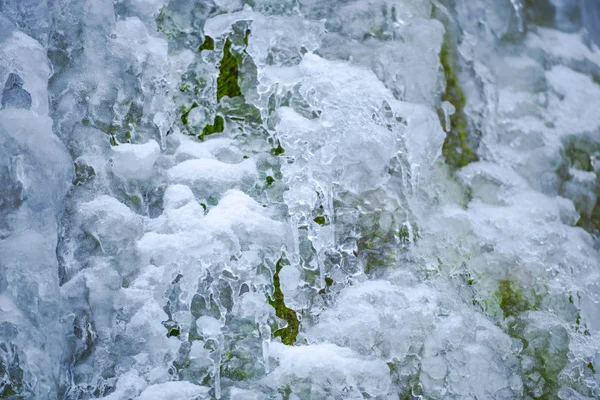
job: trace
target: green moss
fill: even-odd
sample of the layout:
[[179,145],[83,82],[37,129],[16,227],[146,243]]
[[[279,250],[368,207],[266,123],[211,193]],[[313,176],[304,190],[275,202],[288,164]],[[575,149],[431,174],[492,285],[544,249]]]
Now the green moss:
[[587,367],[592,373],[593,374],[595,375],[596,373],[596,371],[592,362],[589,362],[587,365]]
[[180,328],[178,324],[174,321],[172,320],[167,320],[169,321],[164,321],[162,322],[163,326],[167,329],[167,332],[166,336],[169,337],[178,337],[180,334]]
[[499,305],[503,312],[505,318],[510,317],[515,317],[524,312],[538,308],[541,300],[540,298],[531,298],[530,296],[526,296],[522,288],[517,284],[508,280],[503,280],[499,282],[498,295]]
[[[560,325],[539,326],[538,320],[526,311],[538,310],[541,304],[542,296],[536,295],[532,289],[526,289],[519,284],[508,280],[499,281],[499,286],[496,295],[506,323],[505,327],[508,334],[513,338],[520,340],[523,344],[523,349],[520,357],[523,361],[521,366],[524,386],[524,393],[527,398],[546,399],[555,399],[562,385],[560,381],[560,375],[567,362],[569,336],[565,328]],[[540,375],[543,380],[535,377]]]
[[174,38],[183,34],[183,33],[175,23],[169,14],[169,10],[164,7],[162,7],[159,12],[155,19],[157,28],[157,31],[162,33],[170,40]]
[[238,121],[242,121],[254,126],[258,128],[258,125],[261,125],[263,121],[259,109],[254,106],[250,104],[246,104],[242,96],[237,98],[229,101],[227,105],[227,113],[228,119]]
[[224,121],[223,117],[219,116],[216,116],[214,120],[213,124],[207,124],[204,128],[202,132],[199,136],[200,140],[205,140],[206,136],[213,135],[211,134],[219,133],[223,132],[224,128]]
[[247,47],[249,42],[249,37],[251,33],[251,30],[249,29],[247,29],[245,33],[244,40],[243,39],[244,47]]
[[283,267],[289,264],[284,254],[278,261],[276,264],[276,271],[273,277],[273,281],[274,289],[273,298],[268,300],[270,305],[275,309],[276,315],[277,317],[286,321],[287,322],[287,326],[278,330],[273,333],[274,337],[280,337],[283,343],[287,345],[293,345],[299,332],[300,322],[295,311],[289,308],[285,305],[283,293],[280,286],[280,281],[279,274]]
[[[371,213],[362,215],[358,223],[361,230],[361,237],[357,240],[358,253],[359,257],[364,261],[365,267],[365,272],[368,273],[379,267],[386,267],[395,264],[399,257],[411,244],[409,230],[406,225],[398,221],[395,214],[389,211],[376,211]],[[416,239],[416,225],[412,225],[413,241]],[[381,226],[382,218],[391,220],[391,222],[385,223]]]
[[409,242],[410,238],[410,232],[407,225],[402,225],[399,230],[398,235],[398,236],[402,242]]
[[230,379],[234,381],[242,381],[247,380],[250,376],[249,374],[245,372],[242,368],[231,368],[227,366],[222,366],[221,371],[221,375],[222,377]]
[[280,141],[278,140],[276,148],[271,149],[270,154],[274,156],[278,156],[284,153],[285,153],[285,149],[281,146]]
[[556,17],[556,11],[555,7],[550,0],[525,0],[523,5],[524,7],[524,14],[526,22],[541,26],[547,26],[551,27],[555,25]]
[[86,164],[81,161],[75,161],[74,165],[75,167],[75,178],[72,183],[75,186],[84,184],[89,181],[93,179],[96,175],[95,171],[93,167]]
[[[575,195],[568,190],[566,184],[574,178],[571,169],[589,172],[594,172],[594,164],[597,160],[600,153],[600,144],[594,137],[588,136],[571,136],[563,143],[565,163],[557,169],[557,174],[562,179],[559,194],[572,200],[580,217],[575,226],[583,228],[596,237],[600,237],[600,200],[597,200],[590,211],[588,202],[583,200],[581,196]],[[597,194],[599,191],[598,184],[595,189]]]
[[199,48],[199,51],[207,50],[211,51],[214,50],[214,44],[215,46],[214,39],[209,36],[205,36],[205,40],[204,41]]
[[184,105],[183,107],[182,105],[182,110],[181,121],[184,125],[188,125],[189,123],[188,118],[189,114],[193,109],[198,107],[199,106],[197,102],[194,101],[191,107],[189,108],[188,108]]
[[221,377],[236,381],[244,381],[250,379],[255,375],[253,366],[255,362],[236,349],[235,349],[231,351],[227,351],[220,366]]
[[319,225],[324,226],[322,225],[326,225],[326,217],[324,216],[318,216],[314,218],[313,221]]
[[276,180],[272,177],[271,176],[267,176],[266,179],[266,181],[268,185],[272,185],[275,181]]
[[456,62],[450,53],[449,45],[445,41],[441,48],[440,59],[446,79],[446,89],[442,97],[442,101],[447,101],[455,107],[455,112],[450,117],[451,128],[447,135],[443,145],[442,152],[446,160],[447,164],[454,168],[464,167],[471,162],[477,160],[477,157],[472,149],[469,147],[466,116],[465,117],[464,108],[466,103],[465,96],[460,86],[456,73]]
[[569,159],[571,166],[576,169],[589,172],[593,172],[594,170],[592,163],[592,159],[590,153],[593,148],[592,144],[585,141],[577,144],[575,140],[571,140],[566,149],[566,154]]
[[[561,373],[567,364],[569,349],[568,345],[569,339],[567,331],[561,326],[550,326],[539,328],[532,327],[530,322],[526,320],[518,323],[512,331],[511,336],[522,340],[524,345],[523,354],[529,357],[526,367],[522,372],[524,379],[524,394],[530,398],[543,399],[557,399],[559,391],[563,385],[561,381]],[[536,373],[542,376],[543,380],[532,379]]]
[[325,277],[325,283],[327,287],[328,287],[332,286],[334,282],[332,278],[328,277]]
[[[392,382],[397,391],[399,400],[413,400],[425,398],[423,390],[420,384],[420,361],[416,355],[408,355],[407,360],[418,367],[408,370],[404,367],[397,365],[397,361],[386,363],[389,369]],[[418,352],[422,354],[422,349]]]
[[217,101],[219,101],[226,96],[230,98],[241,96],[241,90],[238,83],[239,69],[239,56],[232,52],[231,47],[232,43],[228,37],[225,43],[223,51],[223,57],[219,66],[219,75],[217,79]]
[[378,255],[372,253],[367,256],[367,260],[365,268],[365,273],[369,273],[376,269],[384,267],[388,267],[396,263],[397,259],[394,257],[385,255],[385,256]]

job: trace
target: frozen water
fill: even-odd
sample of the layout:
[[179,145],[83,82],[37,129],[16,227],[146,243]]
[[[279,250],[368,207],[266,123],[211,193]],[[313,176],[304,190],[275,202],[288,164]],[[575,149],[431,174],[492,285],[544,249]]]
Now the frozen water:
[[2,95],[2,108],[18,108],[31,109],[31,95],[25,90],[23,88],[24,81],[21,77],[14,73],[10,73],[3,90]]
[[583,399],[600,397],[600,88],[599,7],[594,0],[400,0],[300,1],[86,0],[26,1],[0,0],[0,234],[0,397],[11,399],[308,399],[489,399],[540,398]]

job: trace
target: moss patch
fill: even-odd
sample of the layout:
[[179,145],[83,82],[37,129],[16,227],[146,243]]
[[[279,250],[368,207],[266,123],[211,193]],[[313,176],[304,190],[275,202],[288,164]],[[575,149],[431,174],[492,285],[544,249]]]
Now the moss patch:
[[[361,229],[361,237],[357,240],[358,253],[365,265],[365,272],[368,273],[378,268],[392,266],[401,256],[402,252],[408,248],[411,244],[409,229],[406,225],[400,222],[392,212],[386,211],[374,211],[376,212],[362,215],[359,221],[359,225]],[[417,240],[416,229],[416,225],[412,225],[413,241]]]
[[199,50],[200,52],[204,50],[208,50],[210,51],[214,50],[214,44],[215,46],[214,39],[209,36],[205,36],[205,38],[204,42],[200,45]]
[[321,226],[326,225],[326,217],[324,216],[318,216],[313,219],[313,220],[316,224],[321,225]]
[[[575,194],[571,191],[566,190],[566,183],[574,179],[571,169],[574,169],[587,172],[594,172],[594,165],[600,156],[600,143],[592,137],[584,137],[571,136],[563,143],[565,163],[557,169],[557,173],[561,181],[561,185],[559,189],[559,194],[572,200],[580,217],[576,225],[586,230],[593,235],[600,236],[600,200],[597,200],[595,204],[589,208],[590,205],[582,196]],[[594,190],[598,195],[600,192],[600,187],[597,180]]]
[[505,330],[512,338],[519,339],[523,344],[523,349],[519,357],[521,361],[521,373],[523,377],[524,393],[528,398],[545,399],[555,399],[562,385],[560,375],[567,362],[569,335],[563,326],[551,324],[540,326],[540,322],[531,311],[539,310],[543,296],[535,294],[532,289],[528,289],[513,281],[505,280],[499,282],[498,290],[496,296],[507,325]]
[[[524,386],[524,392],[529,398],[544,399],[557,399],[559,390],[564,386],[561,380],[561,373],[568,362],[568,347],[569,339],[567,331],[561,326],[554,326],[534,327],[535,322],[525,319],[520,321],[511,329],[510,336],[520,339],[523,343],[524,347],[521,358],[528,361],[521,365]],[[535,376],[541,376],[542,380]]]
[[194,101],[191,107],[182,106],[182,114],[180,118],[182,123],[185,125],[188,125],[189,123],[188,117],[190,112],[195,108],[197,108],[199,106],[197,102]]
[[241,96],[241,90],[238,82],[240,57],[231,50],[232,43],[230,39],[228,38],[225,43],[223,51],[223,57],[219,66],[219,75],[217,79],[217,101],[226,96],[230,98]]
[[592,163],[592,157],[589,150],[594,150],[594,145],[590,141],[582,140],[579,142],[575,140],[571,140],[566,147],[565,151],[570,163],[571,167],[580,170],[589,172],[593,172],[594,170]]
[[554,26],[556,19],[556,13],[555,8],[550,0],[525,0],[524,5],[524,15],[527,22],[542,26]]
[[166,336],[169,337],[176,337],[180,336],[181,331],[179,326],[175,321],[169,320],[168,321],[164,321],[162,322],[163,326],[167,329],[167,333]]
[[249,42],[249,37],[251,33],[251,30],[249,29],[247,29],[245,33],[243,42],[245,47],[247,47]]
[[83,161],[78,160],[74,161],[75,177],[72,183],[75,186],[82,185],[91,180],[95,178],[96,174],[94,168],[86,164]]
[[595,375],[596,373],[596,371],[592,362],[589,362],[587,365],[587,367],[592,373],[593,374]]
[[514,282],[507,280],[503,280],[499,282],[498,295],[499,305],[503,312],[505,318],[510,317],[515,317],[524,312],[538,308],[541,301],[539,298],[531,298],[525,295],[523,288]]
[[465,117],[464,108],[466,103],[465,96],[461,88],[456,74],[457,64],[455,58],[451,55],[448,43],[444,42],[441,49],[440,56],[440,60],[446,79],[446,89],[442,97],[442,101],[447,101],[455,107],[455,113],[449,117],[451,126],[443,145],[442,152],[446,160],[447,164],[454,168],[464,167],[471,162],[478,159],[473,150],[469,147],[466,115]]
[[280,141],[277,142],[277,147],[272,149],[271,148],[270,154],[274,156],[278,156],[284,153],[285,153],[285,149],[281,146]]
[[243,381],[252,378],[255,374],[252,367],[254,363],[251,359],[245,356],[239,350],[235,349],[232,351],[228,351],[225,356],[220,366],[221,377],[236,381]]
[[213,124],[207,124],[204,128],[202,132],[199,136],[200,140],[205,140],[206,136],[213,135],[211,134],[219,133],[223,132],[224,128],[224,121],[223,117],[219,116],[216,116],[214,120]]
[[274,289],[273,298],[268,300],[270,305],[275,309],[277,317],[286,321],[287,322],[287,326],[278,330],[273,333],[273,337],[280,337],[283,343],[287,345],[292,345],[295,343],[299,330],[300,322],[295,311],[289,308],[285,305],[283,292],[281,290],[279,274],[283,266],[289,265],[289,261],[286,259],[284,254],[278,261],[276,264],[276,271],[273,277],[273,281]]

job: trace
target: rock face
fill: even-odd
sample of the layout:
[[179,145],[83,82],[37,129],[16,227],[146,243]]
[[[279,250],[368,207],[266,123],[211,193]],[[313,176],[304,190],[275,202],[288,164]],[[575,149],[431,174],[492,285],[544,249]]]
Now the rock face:
[[0,178],[0,398],[15,399],[365,399],[433,399],[600,398],[600,269],[600,67],[598,2],[590,0],[345,0],[210,0],[0,0]]

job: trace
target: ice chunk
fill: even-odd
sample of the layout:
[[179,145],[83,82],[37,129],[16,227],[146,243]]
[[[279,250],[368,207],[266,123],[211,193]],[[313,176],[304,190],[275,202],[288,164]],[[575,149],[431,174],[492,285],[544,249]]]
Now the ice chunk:
[[198,328],[200,333],[207,337],[214,337],[220,334],[221,330],[221,323],[216,319],[212,317],[206,316],[202,316],[195,322]]
[[2,108],[21,108],[29,110],[31,107],[31,95],[27,91],[23,89],[24,81],[20,76],[14,73],[10,73],[6,81],[2,95]]
[[[11,60],[11,66],[7,68],[0,62],[0,76],[2,80],[7,79],[2,98],[2,108],[18,106],[20,108],[30,109],[38,115],[44,116],[48,115],[48,81],[50,74],[50,68],[45,49],[35,40],[16,29],[5,39],[0,49],[0,60]],[[11,79],[9,74],[4,75],[3,71],[14,75]],[[16,80],[14,74],[21,78]]]
[[82,229],[97,240],[103,252],[110,254],[120,254],[124,255],[132,250],[126,244],[131,242],[140,236],[142,229],[141,218],[135,214],[124,204],[120,202],[115,198],[110,196],[102,195],[88,202],[81,204],[79,209],[80,221]]
[[190,188],[184,185],[173,185],[168,188],[165,192],[164,199],[164,207],[167,209],[178,209],[186,205],[195,200],[193,193]]
[[150,177],[153,173],[153,166],[160,153],[160,147],[156,141],[152,140],[144,144],[131,144],[127,143],[111,147],[114,154],[112,158],[113,162],[113,171],[118,175],[126,179],[144,179]]
[[[382,361],[364,359],[348,349],[329,344],[318,344],[307,346],[290,347],[279,343],[272,343],[270,347],[270,355],[279,362],[279,366],[262,380],[263,384],[275,389],[289,387],[295,387],[294,391],[298,396],[302,396],[304,391],[312,396],[323,397],[327,395],[342,396],[353,398],[365,393],[372,397],[382,396],[386,394],[391,383],[388,366]],[[343,365],[343,369],[338,368]]]
[[208,399],[210,398],[209,394],[209,388],[196,385],[189,382],[181,381],[179,382],[167,382],[150,386],[136,399],[141,400],[163,400],[169,398],[175,398],[183,400]]
[[167,171],[169,178],[175,183],[188,184],[206,195],[217,194],[224,191],[228,188],[235,186],[242,188],[249,186],[258,179],[258,174],[253,160],[248,159],[238,164],[230,164],[212,159],[196,159],[185,161],[173,167]]

